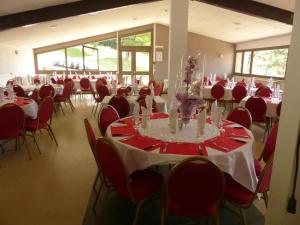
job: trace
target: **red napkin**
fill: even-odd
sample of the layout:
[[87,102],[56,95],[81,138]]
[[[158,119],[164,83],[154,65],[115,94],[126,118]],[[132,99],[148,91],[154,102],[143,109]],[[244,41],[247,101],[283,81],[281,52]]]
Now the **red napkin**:
[[111,130],[112,137],[113,136],[128,136],[136,134],[136,132],[133,127],[129,126],[119,126],[113,127],[112,125]]
[[124,143],[140,149],[147,150],[153,150],[151,149],[156,148],[160,147],[161,143],[161,142],[155,139],[150,138],[141,136],[140,135],[136,135],[132,137],[121,142],[123,142]]
[[198,148],[198,144],[190,143],[167,143],[167,148],[166,146],[162,146],[161,150],[160,148],[160,153],[163,154],[169,154],[186,155],[200,155],[199,149]]
[[228,138],[227,137],[217,136],[217,137],[210,139],[206,141],[205,142],[205,146],[208,147],[224,152],[229,152],[236,149],[237,148],[245,144],[245,143]]
[[225,126],[234,124],[234,122],[228,120],[224,120],[223,118],[222,122],[224,127]]
[[151,115],[151,119],[157,119],[168,118],[169,117],[168,114],[162,113],[156,113]]
[[32,103],[32,100],[30,99],[18,98],[17,97],[15,102],[16,104],[21,106],[24,105]]
[[228,127],[224,127],[225,131],[225,136],[235,137],[244,138],[250,138],[249,134],[246,131],[243,127],[238,128]]
[[210,118],[206,118],[206,123],[212,124],[212,120]]
[[133,117],[129,117],[118,121],[120,123],[124,123],[131,126],[134,126],[134,121]]

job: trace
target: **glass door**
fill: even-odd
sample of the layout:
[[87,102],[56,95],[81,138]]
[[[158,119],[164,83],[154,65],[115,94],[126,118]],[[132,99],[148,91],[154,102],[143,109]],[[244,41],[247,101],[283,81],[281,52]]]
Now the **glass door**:
[[148,84],[152,69],[151,64],[151,51],[149,50],[127,49],[129,50],[121,50],[121,54],[120,67],[121,68],[120,72],[122,80],[121,83],[124,85],[129,85],[133,84],[134,80],[141,84],[147,85]]

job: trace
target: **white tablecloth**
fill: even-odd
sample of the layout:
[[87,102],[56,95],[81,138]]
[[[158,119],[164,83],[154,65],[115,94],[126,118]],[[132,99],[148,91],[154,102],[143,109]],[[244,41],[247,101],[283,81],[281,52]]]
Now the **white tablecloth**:
[[[267,107],[266,113],[266,117],[275,118],[277,117],[277,113],[276,111],[277,107],[281,100],[280,98],[271,98],[269,99],[264,99],[266,103]],[[251,97],[249,96],[245,97],[241,102],[241,104],[244,108],[245,107],[246,101]]]
[[[160,96],[154,96],[154,100],[156,103],[157,108],[158,112],[167,112],[167,105],[164,99]],[[134,106],[135,103],[138,98],[138,96],[127,96],[126,99],[128,100],[130,107],[129,115],[132,115],[133,110]],[[102,107],[107,106],[109,102],[112,97],[113,96],[105,96],[102,102]]]
[[[36,102],[32,100],[31,101],[31,102],[27,104],[23,105],[24,104],[20,105],[19,105],[24,111],[25,115],[31,117],[32,119],[36,119],[37,118],[38,106]],[[0,102],[0,107],[4,105],[4,104],[11,103],[16,103],[17,105],[17,102],[15,102],[12,100],[5,99],[4,101]]]
[[[254,139],[251,131],[247,130],[247,131],[251,137],[246,144],[230,152],[226,153],[207,147],[208,157],[214,163],[223,171],[229,174],[239,183],[254,193],[257,183],[257,179],[254,167]],[[128,172],[131,173],[137,170],[141,170],[156,165],[164,165],[177,163],[190,156],[185,155],[167,154],[160,154],[158,149],[151,151],[145,151],[123,143],[118,140],[125,138],[123,137],[112,137],[110,127],[107,130],[106,137],[115,145],[119,152],[122,159],[125,163],[128,169]],[[197,132],[190,126],[190,129],[190,136]],[[119,123],[115,122],[110,126],[123,126]],[[166,126],[165,122],[161,118],[162,126]],[[161,139],[160,132],[158,132],[158,139]],[[196,121],[191,121],[192,123]]]

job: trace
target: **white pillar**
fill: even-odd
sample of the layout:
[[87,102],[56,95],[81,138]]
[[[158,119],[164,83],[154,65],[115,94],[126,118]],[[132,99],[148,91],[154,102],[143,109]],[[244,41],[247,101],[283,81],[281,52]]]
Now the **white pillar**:
[[300,66],[300,1],[296,1],[292,37],[289,52],[286,77],[284,82],[285,86],[283,102],[276,147],[272,178],[271,183],[269,207],[266,217],[266,225],[300,225],[300,176],[298,172],[298,180],[296,196],[298,201],[297,210],[297,214],[293,215],[286,212],[288,198],[290,197],[292,180],[294,175],[295,155],[295,151],[297,143],[299,122],[300,122],[300,94],[299,90],[300,84],[300,75],[299,77]]
[[188,14],[189,0],[170,0],[170,18],[169,41],[169,51],[168,74],[168,92],[169,104],[171,99],[175,96],[175,87],[177,73],[180,71],[181,57],[187,52],[188,20]]

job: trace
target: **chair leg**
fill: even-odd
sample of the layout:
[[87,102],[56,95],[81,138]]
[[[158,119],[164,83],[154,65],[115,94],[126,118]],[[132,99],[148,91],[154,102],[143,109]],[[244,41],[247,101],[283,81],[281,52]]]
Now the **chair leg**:
[[56,144],[57,147],[58,145],[58,143],[56,138],[50,125],[48,125],[48,128],[50,131]]
[[62,107],[62,104],[60,102],[60,108],[63,114],[64,115],[65,115],[64,111]]
[[99,172],[98,172],[95,178],[93,185],[93,189],[96,193],[96,185],[99,178],[100,180],[100,176]]
[[266,209],[268,206],[268,196],[267,192],[265,192],[263,194],[263,198],[265,203]]
[[[102,191],[103,186],[105,182],[103,181],[102,181],[96,196],[96,198],[93,204],[93,208],[92,208],[94,213],[96,214],[96,209],[97,203],[99,199],[100,195]],[[108,197],[109,192],[107,191],[105,194],[104,199],[106,199],[107,195]]]
[[143,201],[139,203],[138,203],[137,207],[133,221],[132,225],[137,225],[139,214],[141,207],[143,203]]
[[98,110],[99,103],[96,103],[96,108],[94,113],[94,117],[97,113],[97,109]]
[[30,151],[27,145],[27,142],[24,137],[24,142],[23,142],[27,151],[27,153],[30,161],[32,159],[31,156]]
[[162,206],[161,213],[161,225],[164,225],[165,223],[166,213],[164,207],[165,206]]
[[245,214],[244,209],[243,209],[239,207],[238,207],[242,221],[242,223],[243,225],[247,225],[247,222]]
[[72,99],[68,99],[68,103],[70,104],[72,112],[73,111],[74,113],[74,109],[75,109],[73,104],[71,100]]
[[41,154],[41,151],[38,144],[36,139],[35,132],[32,132],[33,138],[37,148],[40,154]]
[[4,149],[2,145],[0,143],[0,148],[3,155],[4,153]]
[[49,136],[50,136],[51,140],[53,141],[54,140],[52,135],[49,129],[50,128],[46,128],[47,131]]

